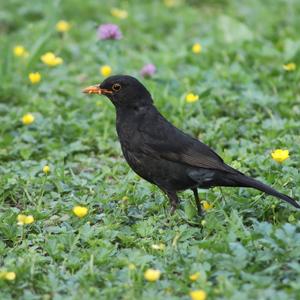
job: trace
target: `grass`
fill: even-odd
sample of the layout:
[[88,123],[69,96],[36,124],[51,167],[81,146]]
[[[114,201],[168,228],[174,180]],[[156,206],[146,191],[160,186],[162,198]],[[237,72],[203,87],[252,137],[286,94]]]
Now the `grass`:
[[[1,3],[0,22],[0,162],[0,271],[16,272],[15,280],[0,279],[0,299],[190,299],[189,291],[200,289],[205,291],[209,299],[299,299],[300,291],[300,214],[291,206],[253,190],[224,188],[201,191],[201,198],[214,205],[202,219],[197,218],[192,193],[188,191],[181,194],[181,206],[175,215],[170,216],[168,201],[158,189],[141,179],[131,171],[122,156],[115,129],[115,112],[110,102],[98,97],[87,97],[80,92],[83,87],[104,80],[99,71],[101,65],[110,65],[114,73],[126,73],[139,77],[139,71],[145,63],[154,63],[158,69],[155,77],[143,81],[151,92],[160,111],[177,126],[213,147],[228,163],[299,199],[300,195],[299,152],[300,103],[299,68],[288,73],[281,66],[292,61],[300,67],[300,2],[295,0],[237,1],[180,1],[178,6],[168,7],[161,1],[80,1],[28,1],[14,0]],[[97,41],[96,34],[97,25],[108,22],[119,24],[124,37],[119,41]],[[39,57],[50,50],[64,59],[64,64],[52,68],[42,64]],[[269,154],[276,148],[289,149],[291,158],[280,164],[274,162]],[[156,282],[146,282],[143,275],[148,268],[160,269],[162,277]],[[63,35],[55,31],[55,23],[63,18],[72,24],[71,30]],[[110,10],[113,6],[128,10],[129,18],[121,20],[111,16]],[[25,226],[17,226],[17,214],[34,215],[35,222]],[[71,211],[77,204],[89,207],[89,214],[80,220]],[[23,45],[30,54],[27,58],[15,57],[12,50],[17,43]],[[33,86],[28,79],[28,73],[37,71],[43,76],[41,82]],[[33,113],[35,122],[26,126],[20,120],[25,113]],[[199,95],[199,101],[191,104],[184,100],[189,91]],[[192,53],[191,46],[199,41],[204,49],[199,55]],[[188,277],[195,272],[200,272],[200,278],[193,283]],[[152,244],[165,244],[164,250],[153,249]],[[51,170],[47,176],[41,169],[48,164]]]

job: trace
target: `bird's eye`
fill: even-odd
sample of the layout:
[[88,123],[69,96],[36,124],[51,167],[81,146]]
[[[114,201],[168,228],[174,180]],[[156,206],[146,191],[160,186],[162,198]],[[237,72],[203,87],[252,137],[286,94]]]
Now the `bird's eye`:
[[116,92],[120,90],[121,89],[121,85],[118,83],[114,84],[113,84],[112,88],[114,92],[115,90]]

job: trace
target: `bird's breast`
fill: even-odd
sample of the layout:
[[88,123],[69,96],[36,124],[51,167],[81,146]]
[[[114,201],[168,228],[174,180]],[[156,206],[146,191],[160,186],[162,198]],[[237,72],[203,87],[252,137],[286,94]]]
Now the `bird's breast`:
[[140,138],[139,136],[139,132],[133,127],[132,126],[128,126],[128,124],[123,124],[119,126],[117,126],[117,132],[121,146],[129,150],[131,149],[135,149],[138,146]]
[[125,114],[117,114],[116,127],[117,132],[122,148],[124,147],[129,150],[133,150],[137,148],[139,145],[141,141],[141,137],[140,132],[138,129],[140,125],[143,120],[142,116],[138,116],[133,113],[135,112],[128,112]]

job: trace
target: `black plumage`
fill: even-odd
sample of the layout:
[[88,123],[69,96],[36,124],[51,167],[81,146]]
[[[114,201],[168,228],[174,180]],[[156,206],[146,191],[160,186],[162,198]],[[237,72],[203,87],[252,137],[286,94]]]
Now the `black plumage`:
[[123,153],[130,167],[139,175],[146,180],[158,186],[162,191],[166,193],[171,203],[172,211],[176,210],[179,200],[176,192],[189,189],[193,191],[199,215],[201,212],[201,206],[196,188],[208,188],[217,186],[238,187],[249,187],[254,188],[281,199],[291,204],[296,208],[300,208],[299,204],[292,198],[277,191],[269,186],[242,173],[225,164],[221,157],[206,145],[196,139],[191,137],[175,127],[162,116],[154,105],[151,95],[143,85],[134,77],[122,75],[109,77],[99,85],[87,88],[83,91],[90,94],[103,94],[111,100],[116,109],[116,127]]

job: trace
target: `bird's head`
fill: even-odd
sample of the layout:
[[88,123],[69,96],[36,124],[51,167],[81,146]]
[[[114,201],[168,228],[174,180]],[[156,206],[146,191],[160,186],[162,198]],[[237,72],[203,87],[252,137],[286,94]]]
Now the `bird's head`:
[[101,83],[97,85],[91,86],[84,89],[83,92],[89,94],[95,94],[104,95],[110,99],[116,107],[134,107],[148,105],[152,104],[152,99],[150,94],[143,84],[139,82],[136,78],[126,75],[114,75],[116,76],[111,76],[106,79]]

